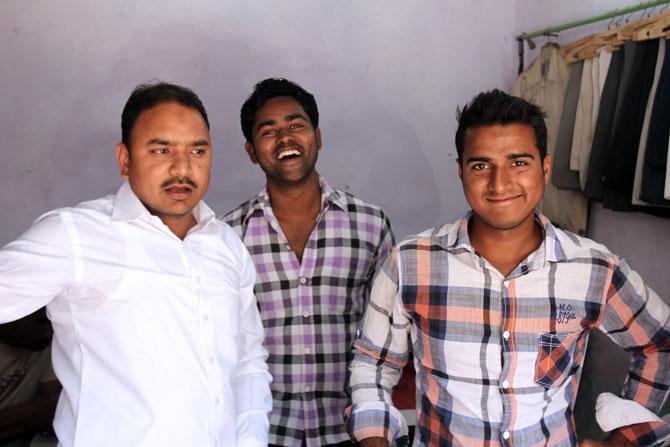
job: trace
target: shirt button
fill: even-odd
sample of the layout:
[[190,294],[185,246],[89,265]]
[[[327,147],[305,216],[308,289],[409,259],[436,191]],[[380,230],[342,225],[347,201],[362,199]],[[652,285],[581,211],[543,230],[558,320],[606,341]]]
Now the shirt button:
[[291,251],[291,246],[289,244],[285,244],[287,245],[285,246],[286,250]]
[[501,384],[504,389],[507,389],[509,386],[509,382],[506,380],[504,380]]
[[503,283],[504,286],[507,287],[509,286],[509,280],[505,280]]
[[304,318],[309,318],[310,314],[309,311],[304,311],[302,315],[303,315]]
[[214,358],[211,356],[209,356],[208,359],[209,363],[212,364],[214,363]]
[[510,434],[509,431],[504,431],[502,434],[503,439],[508,440],[510,438]]
[[216,405],[219,405],[220,401],[220,399],[218,398],[216,398],[215,401],[214,401]]
[[203,320],[203,321],[207,322],[209,320],[209,316],[206,314],[204,314],[202,318]]
[[506,330],[502,333],[502,337],[506,340],[509,339],[510,335],[510,332]]
[[300,277],[299,282],[303,285],[307,284],[308,280],[306,277]]
[[309,347],[307,347],[304,349],[304,353],[306,354],[310,354],[311,351]]
[[304,388],[305,393],[306,392],[310,392],[311,390],[310,386],[308,385],[307,384]]

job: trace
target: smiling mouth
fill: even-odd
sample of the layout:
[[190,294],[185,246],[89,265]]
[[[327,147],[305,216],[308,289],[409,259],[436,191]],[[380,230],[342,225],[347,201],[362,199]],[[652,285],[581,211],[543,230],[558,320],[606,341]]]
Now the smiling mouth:
[[280,152],[277,156],[278,161],[279,160],[283,160],[292,159],[300,156],[302,154],[296,149],[291,149],[287,150],[284,150]]
[[514,195],[516,196],[512,196],[501,198],[487,198],[487,201],[494,204],[503,204],[508,203],[512,201],[521,197],[521,195]]

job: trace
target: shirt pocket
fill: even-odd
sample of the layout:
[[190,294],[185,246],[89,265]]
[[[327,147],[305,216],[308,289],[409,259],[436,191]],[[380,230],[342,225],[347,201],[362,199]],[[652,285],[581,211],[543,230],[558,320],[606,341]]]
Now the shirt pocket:
[[538,353],[535,368],[535,374],[534,379],[536,383],[547,388],[559,387],[573,374],[579,369],[579,362],[576,361],[577,344],[584,331],[580,331],[557,333],[541,333],[538,342]]

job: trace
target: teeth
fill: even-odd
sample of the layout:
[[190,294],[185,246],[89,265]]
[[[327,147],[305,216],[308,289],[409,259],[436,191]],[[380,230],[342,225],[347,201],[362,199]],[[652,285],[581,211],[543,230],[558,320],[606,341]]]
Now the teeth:
[[278,155],[278,159],[280,160],[286,157],[294,155],[300,155],[300,152],[297,150],[293,149],[291,150],[290,150],[282,152]]

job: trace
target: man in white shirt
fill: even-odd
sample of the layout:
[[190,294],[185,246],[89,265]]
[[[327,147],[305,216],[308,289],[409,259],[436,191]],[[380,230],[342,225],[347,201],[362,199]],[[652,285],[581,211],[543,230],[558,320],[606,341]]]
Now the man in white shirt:
[[209,184],[212,151],[207,114],[200,100],[192,91],[175,85],[160,83],[136,87],[122,113],[122,142],[115,148],[122,178],[127,180],[116,194],[51,212],[40,217],[26,233],[0,251],[0,323],[15,320],[45,305],[54,328],[53,367],[63,387],[53,426],[62,446],[265,446],[271,402],[262,327],[253,293],[255,271],[249,255],[236,234],[201,200]]

